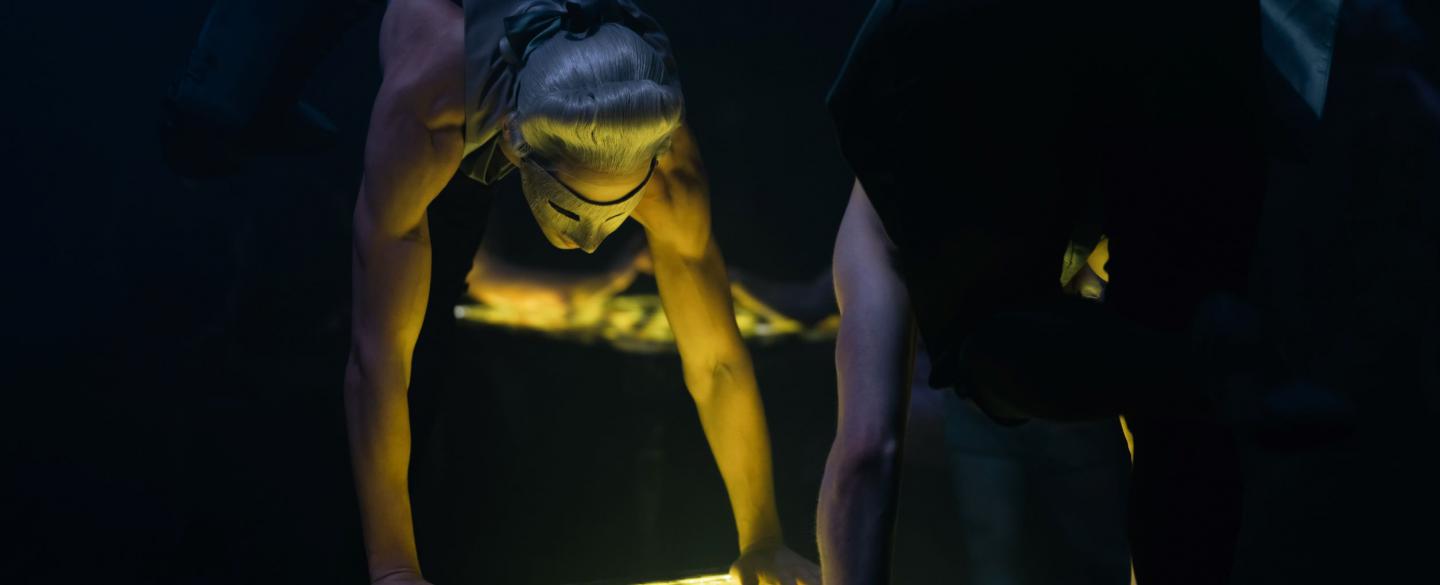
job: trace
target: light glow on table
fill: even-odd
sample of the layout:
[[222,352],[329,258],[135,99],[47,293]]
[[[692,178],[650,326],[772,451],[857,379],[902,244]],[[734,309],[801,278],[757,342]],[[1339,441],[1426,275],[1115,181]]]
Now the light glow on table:
[[[461,305],[454,308],[456,318],[466,322],[490,326],[531,331],[552,337],[581,342],[603,342],[622,351],[637,353],[666,353],[676,351],[675,339],[658,294],[632,294],[615,296],[588,310],[561,317],[532,314],[520,306],[492,306],[480,303]],[[742,291],[732,291],[737,299],[734,311],[737,328],[746,341],[763,343],[792,338],[807,340],[832,340],[838,330],[838,314],[808,327],[769,308]],[[722,581],[696,581],[702,585]],[[673,582],[688,585],[692,582]]]
[[735,583],[728,574],[717,574],[715,575],[701,576],[669,581],[658,581],[642,583],[635,585],[725,585]]

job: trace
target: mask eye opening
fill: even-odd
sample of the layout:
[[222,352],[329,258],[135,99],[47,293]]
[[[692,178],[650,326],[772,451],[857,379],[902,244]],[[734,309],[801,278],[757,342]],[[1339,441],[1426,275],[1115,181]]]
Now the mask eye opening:
[[580,218],[578,214],[561,207],[552,201],[546,200],[550,207],[558,213],[572,220],[578,222]]

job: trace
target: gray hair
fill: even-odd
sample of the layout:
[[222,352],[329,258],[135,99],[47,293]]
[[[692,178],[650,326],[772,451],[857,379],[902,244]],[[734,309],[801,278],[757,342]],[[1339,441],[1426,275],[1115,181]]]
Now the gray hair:
[[600,172],[618,172],[639,168],[669,148],[671,134],[682,123],[683,99],[666,57],[631,30],[619,24],[606,23],[588,37],[576,38],[561,34],[547,40],[533,51],[519,74],[515,116],[511,120],[512,138],[520,152],[533,152],[548,160],[562,161]]

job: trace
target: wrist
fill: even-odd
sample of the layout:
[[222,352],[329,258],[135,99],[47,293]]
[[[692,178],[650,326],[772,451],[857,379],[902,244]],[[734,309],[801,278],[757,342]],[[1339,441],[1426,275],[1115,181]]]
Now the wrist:
[[742,555],[753,551],[781,548],[785,547],[783,536],[777,522],[770,526],[766,526],[743,536],[740,543],[740,550]]
[[390,547],[377,551],[371,551],[367,554],[368,560],[368,573],[371,583],[379,583],[391,579],[409,576],[418,581],[422,575],[418,561],[418,555],[413,553],[413,547]]
[[417,567],[400,567],[380,570],[374,569],[370,570],[370,583],[373,585],[386,582],[387,580],[404,577],[408,577],[416,581],[424,580]]

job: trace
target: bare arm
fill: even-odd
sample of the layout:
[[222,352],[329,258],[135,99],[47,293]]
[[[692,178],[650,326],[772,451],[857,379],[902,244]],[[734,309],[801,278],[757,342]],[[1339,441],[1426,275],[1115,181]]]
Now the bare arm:
[[817,526],[822,569],[828,585],[884,584],[889,581],[889,557],[898,490],[901,447],[912,362],[913,328],[908,296],[896,270],[893,246],[858,180],[842,221],[834,252],[834,279],[842,317],[836,348],[839,401],[837,434],[828,457],[821,489]]
[[819,585],[814,565],[785,549],[774,496],[770,439],[749,352],[743,344],[736,322],[723,256],[711,235],[708,188],[693,138],[684,127],[675,134],[673,151],[662,160],[659,173],[634,216],[646,229],[659,292],[682,358],[685,382],[696,405],[701,423],[727,489],[738,530],[741,559],[732,570],[745,585],[756,583],[797,583]]
[[773,496],[770,441],[751,361],[736,325],[725,266],[719,249],[710,234],[708,187],[691,137],[685,129],[677,131],[672,152],[666,156],[635,217],[645,226],[661,300],[678,342],[686,384],[695,401],[706,436],[726,484],[736,520],[742,551],[752,547],[780,545],[781,533]]
[[354,476],[361,509],[371,579],[418,580],[420,575],[413,531],[408,486],[410,435],[407,397],[412,355],[426,308],[430,280],[431,258],[426,208],[454,174],[463,148],[460,131],[463,116],[460,63],[461,42],[458,9],[438,0],[401,0],[391,3],[382,26],[381,48],[385,74],[372,114],[365,156],[365,171],[354,216],[352,340],[344,393]]

